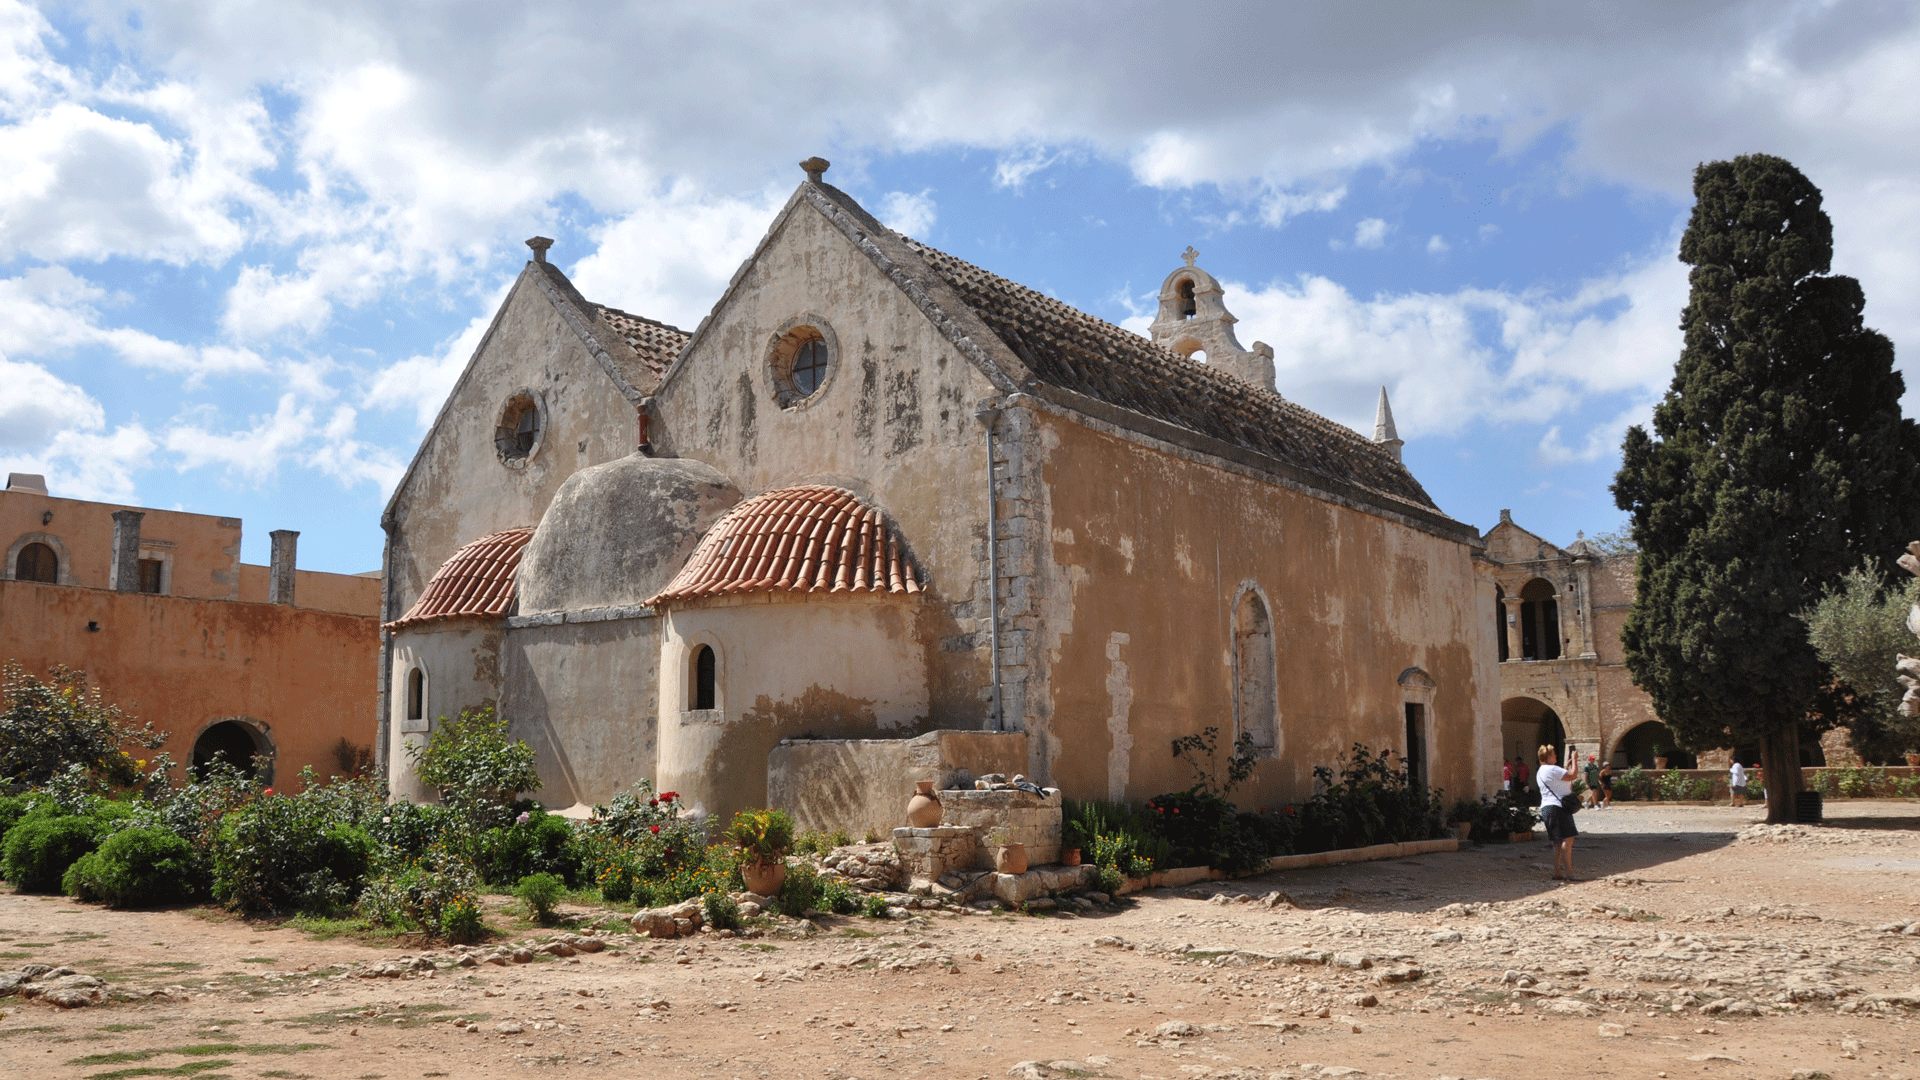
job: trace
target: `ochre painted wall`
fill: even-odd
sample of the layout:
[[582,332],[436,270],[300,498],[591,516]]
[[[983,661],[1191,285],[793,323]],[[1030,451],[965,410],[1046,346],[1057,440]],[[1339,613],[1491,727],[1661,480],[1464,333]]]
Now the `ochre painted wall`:
[[[60,570],[62,583],[97,589],[110,588],[114,523],[111,515],[118,510],[139,510],[145,515],[141,523],[142,555],[167,561],[167,593],[174,596],[237,599],[242,522],[238,519],[45,496],[18,490],[0,491],[0,552],[6,551],[29,533],[53,536],[66,551]],[[0,578],[12,579],[15,567],[10,560]]]
[[1193,784],[1190,766],[1170,754],[1171,739],[1218,725],[1224,749],[1234,735],[1233,614],[1243,588],[1256,586],[1269,606],[1277,652],[1280,747],[1234,798],[1244,806],[1296,801],[1311,795],[1313,766],[1339,764],[1355,742],[1399,749],[1404,745],[1404,690],[1397,680],[1407,668],[1422,667],[1437,683],[1430,707],[1432,780],[1454,794],[1478,793],[1497,781],[1498,684],[1469,545],[1043,414],[1034,452],[1045,506],[1037,609],[1046,630],[1035,644],[1044,667],[1044,739],[1053,781],[1071,795],[1140,799]]
[[[381,590],[380,577],[329,573],[295,569],[294,606],[299,608],[371,616],[378,616]],[[241,563],[239,599],[244,602],[266,603],[269,595],[270,567]]]
[[263,723],[276,750],[275,786],[294,789],[302,766],[312,765],[321,777],[340,772],[333,749],[341,738],[370,749],[373,741],[378,631],[373,618],[266,605],[131,593],[13,581],[0,582],[0,654],[41,675],[54,663],[85,670],[112,703],[173,736],[163,747],[182,768],[191,760],[193,742],[210,723],[241,716]]

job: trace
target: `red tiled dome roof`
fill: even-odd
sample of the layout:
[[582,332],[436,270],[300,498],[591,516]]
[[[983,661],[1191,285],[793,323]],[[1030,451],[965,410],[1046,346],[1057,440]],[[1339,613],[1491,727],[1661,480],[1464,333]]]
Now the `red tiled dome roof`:
[[514,600],[514,578],[522,552],[534,533],[532,526],[498,532],[471,542],[459,549],[437,570],[423,592],[404,616],[384,625],[383,629],[396,629],[430,621],[460,617],[500,617],[510,613]]
[[885,512],[862,504],[851,492],[827,486],[803,485],[773,490],[743,501],[718,522],[696,549],[684,568],[647,604],[758,592],[913,594],[923,591],[916,571]]

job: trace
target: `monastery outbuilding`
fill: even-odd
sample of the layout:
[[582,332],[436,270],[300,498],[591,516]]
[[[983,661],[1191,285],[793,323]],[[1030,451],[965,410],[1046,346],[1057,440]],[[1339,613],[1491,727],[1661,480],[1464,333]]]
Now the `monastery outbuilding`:
[[819,159],[693,334],[585,300],[534,238],[533,251],[387,508],[381,745],[397,794],[423,799],[404,750],[461,709],[493,705],[538,752],[542,799],[554,807],[602,802],[643,776],[718,815],[790,796],[809,827],[891,828],[916,780],[1015,770],[1076,797],[1146,798],[1193,782],[1170,741],[1208,726],[1250,735],[1261,760],[1236,800],[1258,806],[1311,795],[1313,767],[1340,762],[1355,742],[1407,751],[1424,777],[1458,795],[1492,788],[1501,752],[1498,662],[1488,624],[1495,590],[1477,530],[1442,513],[1402,462],[1389,410],[1371,439],[1288,401],[1274,389],[1273,348],[1237,341],[1219,284],[1188,255],[1167,278],[1149,340],[891,231],[825,180]]

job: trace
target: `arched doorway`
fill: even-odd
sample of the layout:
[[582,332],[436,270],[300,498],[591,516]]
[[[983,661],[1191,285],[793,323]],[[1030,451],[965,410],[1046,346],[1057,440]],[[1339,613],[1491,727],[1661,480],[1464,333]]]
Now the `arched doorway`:
[[1624,752],[1627,767],[1638,766],[1649,769],[1654,768],[1654,747],[1659,747],[1667,759],[1669,768],[1688,769],[1697,767],[1697,759],[1693,753],[1678,746],[1670,729],[1660,721],[1647,721],[1631,729],[1616,744],[1616,757]]
[[204,776],[208,766],[216,760],[223,760],[250,779],[266,784],[272,784],[272,760],[274,748],[262,730],[243,718],[232,718],[211,723],[195,741],[192,753],[191,766],[196,777]]
[[1538,746],[1549,744],[1562,749],[1566,740],[1564,726],[1556,711],[1543,702],[1531,697],[1515,697],[1502,702],[1502,732],[1503,756],[1509,760],[1518,758],[1529,771],[1537,764]]

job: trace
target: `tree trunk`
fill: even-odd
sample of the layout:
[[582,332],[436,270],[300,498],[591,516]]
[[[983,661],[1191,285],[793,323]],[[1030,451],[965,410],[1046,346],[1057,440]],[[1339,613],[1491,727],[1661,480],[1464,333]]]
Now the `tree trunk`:
[[1797,724],[1776,729],[1760,741],[1767,803],[1767,822],[1771,824],[1790,824],[1796,820],[1797,794],[1803,787],[1799,756],[1799,736]]

